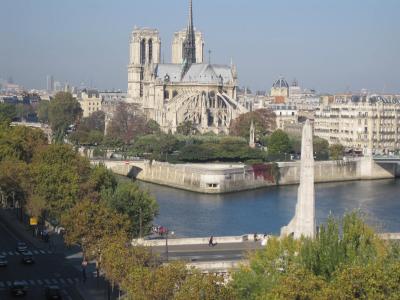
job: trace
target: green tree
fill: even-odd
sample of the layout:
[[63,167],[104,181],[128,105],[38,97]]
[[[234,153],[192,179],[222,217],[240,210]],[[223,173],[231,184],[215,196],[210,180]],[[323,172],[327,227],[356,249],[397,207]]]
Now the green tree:
[[[315,239],[303,238],[295,241],[290,237],[281,238],[280,240],[273,238],[269,240],[265,248],[249,255],[249,266],[243,266],[239,271],[234,273],[231,285],[238,299],[388,299],[400,293],[398,282],[400,271],[400,265],[398,261],[398,248],[383,241],[375,234],[374,230],[364,223],[358,213],[345,214],[342,220],[336,220],[330,216],[326,225],[322,225]],[[397,277],[397,281],[392,279]]]
[[[316,299],[329,299],[324,297],[323,298],[327,284],[321,277],[315,275],[311,272],[304,268],[296,266],[290,266],[285,274],[280,278],[279,283],[273,287],[270,291],[267,291],[267,296],[263,298],[268,299],[279,299],[283,300],[288,299],[297,299],[301,300]],[[330,299],[335,299],[334,297]]]
[[48,109],[48,118],[52,129],[56,136],[59,135],[63,136],[68,127],[75,124],[82,114],[82,110],[79,103],[70,93],[64,92],[60,92],[55,95],[54,100],[51,100]]
[[131,221],[132,227],[130,230],[133,236],[138,237],[138,236],[142,237],[150,232],[154,218],[158,213],[159,208],[156,199],[138,187],[135,183],[129,182],[120,182],[114,192],[110,189],[103,191],[103,199],[108,206],[119,213],[127,215]]
[[269,138],[267,143],[268,155],[272,157],[278,157],[281,159],[283,158],[291,152],[291,144],[288,135],[283,131],[279,129],[275,131],[274,131]]
[[41,130],[37,129],[33,129],[28,127],[22,126],[9,127],[8,125],[4,125],[1,129],[0,134],[0,160],[9,158],[13,158],[18,160],[22,160],[26,162],[30,162],[34,154],[34,152],[42,146],[47,145],[47,139]]
[[5,207],[15,206],[18,201],[20,206],[25,206],[26,201],[29,195],[30,189],[30,183],[29,170],[28,165],[24,162],[19,160],[13,159],[9,159],[5,160],[0,160],[0,207],[2,203],[4,208]]
[[43,100],[39,102],[37,109],[37,115],[40,122],[44,123],[48,123],[49,121],[49,109],[50,101]]
[[195,125],[192,121],[185,121],[181,123],[180,123],[177,128],[177,133],[180,134],[187,136],[190,135],[194,135],[198,133],[198,131]]
[[234,299],[233,291],[225,284],[223,276],[220,276],[212,274],[203,274],[196,270],[191,270],[191,274],[188,275],[174,296],[174,299],[179,300],[195,300],[199,299],[210,300],[229,300]]
[[337,273],[329,288],[327,288],[324,295],[326,299],[375,299],[373,300],[399,299],[400,289],[398,278],[400,278],[400,264],[397,260],[389,263],[375,262],[371,262],[365,265],[346,265],[339,271]]
[[88,133],[87,142],[88,144],[93,145],[98,145],[102,144],[104,137],[104,136],[103,132],[95,130],[93,130]]
[[318,160],[328,160],[329,158],[329,145],[328,141],[322,138],[315,136],[314,135],[313,142],[313,148],[315,155],[315,159]]
[[11,104],[0,103],[0,124],[3,123],[9,124],[17,115],[16,106]]
[[176,137],[170,134],[158,133],[160,134],[156,134],[146,135],[140,137],[135,141],[134,146],[130,149],[131,154],[138,156],[145,156],[154,159],[163,161],[166,160],[168,155],[174,151],[178,149],[178,141]]
[[86,190],[90,191],[94,194],[92,198],[99,199],[101,194],[105,191],[109,191],[113,194],[118,184],[118,182],[114,174],[103,165],[101,164],[91,168],[90,174],[89,178],[87,182],[88,186],[87,186]]
[[271,290],[279,284],[280,280],[285,274],[285,270],[288,270],[288,266],[291,265],[296,258],[295,254],[299,252],[300,248],[300,242],[289,237],[279,239],[274,237],[268,240],[267,246],[263,249],[249,254],[249,265],[242,266],[239,271],[233,273],[232,276],[233,280],[231,284],[237,299],[262,299],[263,295],[265,300],[269,297],[265,297]]
[[339,144],[334,144],[329,147],[329,154],[331,159],[334,160],[339,160],[343,158],[344,149],[343,145]]
[[148,120],[146,125],[147,127],[147,131],[151,134],[157,134],[161,133],[161,129],[159,124],[154,120]]
[[61,214],[73,207],[77,202],[90,192],[86,187],[90,172],[90,165],[88,160],[82,157],[74,151],[70,146],[54,144],[41,149],[35,153],[32,163],[30,166],[33,183],[33,195],[41,199],[46,205],[46,209],[54,221],[59,221]]

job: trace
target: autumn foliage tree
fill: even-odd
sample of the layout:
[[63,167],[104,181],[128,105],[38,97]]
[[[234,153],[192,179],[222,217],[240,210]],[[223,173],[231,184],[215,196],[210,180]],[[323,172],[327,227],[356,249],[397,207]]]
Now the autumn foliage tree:
[[127,232],[130,227],[130,222],[126,215],[120,214],[109,208],[101,202],[88,199],[84,199],[78,203],[65,213],[62,215],[61,222],[66,229],[66,232],[64,238],[68,245],[79,244],[82,248],[87,258],[97,258],[97,253],[103,249],[105,238],[111,236],[118,235],[122,233]]
[[122,141],[125,144],[131,144],[138,135],[146,133],[148,128],[147,125],[147,121],[145,117],[142,113],[137,106],[131,104],[125,103],[120,103],[116,108],[116,109],[107,130],[108,137],[114,139]]
[[76,130],[68,135],[68,139],[72,142],[80,145],[84,144],[97,145],[102,143],[104,138],[105,120],[105,113],[102,111],[95,111],[90,116],[86,117],[80,119],[78,124]]
[[249,138],[249,132],[252,120],[254,122],[255,128],[255,135],[257,140],[264,136],[271,133],[275,130],[276,126],[276,116],[274,112],[270,109],[260,109],[254,111],[243,114],[231,121],[229,131],[230,135],[236,136],[240,136],[245,138]]

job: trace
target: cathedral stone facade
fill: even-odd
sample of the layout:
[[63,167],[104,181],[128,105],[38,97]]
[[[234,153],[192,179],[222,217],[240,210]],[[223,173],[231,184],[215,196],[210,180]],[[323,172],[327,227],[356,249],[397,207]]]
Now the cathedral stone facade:
[[161,62],[161,41],[158,30],[145,28],[135,28],[131,35],[130,46],[130,59],[128,69],[128,101],[136,104],[141,108],[148,118],[157,121],[163,131],[174,133],[179,125],[187,121],[192,122],[200,132],[227,133],[232,119],[248,111],[237,102],[237,74],[235,65],[208,64],[203,61],[203,36],[200,31],[195,31],[193,24],[192,1],[190,1],[189,10],[189,21],[186,29],[175,33],[172,45],[172,63]]

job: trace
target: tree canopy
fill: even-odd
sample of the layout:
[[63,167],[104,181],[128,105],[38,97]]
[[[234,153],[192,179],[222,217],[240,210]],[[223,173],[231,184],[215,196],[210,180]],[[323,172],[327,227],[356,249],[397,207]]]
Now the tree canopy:
[[62,213],[74,206],[88,191],[83,189],[90,173],[90,166],[88,160],[78,155],[70,146],[54,144],[38,150],[35,154],[31,166],[30,164],[32,179],[34,183],[33,190],[33,195],[45,202],[45,208],[50,214],[53,220],[59,220]]
[[320,226],[320,230],[315,239],[303,238],[295,241],[292,237],[269,239],[266,248],[249,255],[250,262],[248,266],[243,266],[238,272],[234,272],[231,285],[236,295],[236,299],[359,299],[396,299],[400,293],[400,288],[393,278],[399,278],[400,274],[399,251],[398,245],[394,245],[379,239],[372,228],[365,224],[358,213],[348,213],[340,220],[330,217],[326,224]]
[[129,182],[121,182],[114,191],[109,189],[103,191],[103,198],[108,206],[117,212],[128,216],[132,224],[130,231],[134,237],[142,237],[150,233],[154,218],[155,218],[158,213],[159,208],[156,199],[138,187],[135,183]]
[[5,123],[7,124],[11,122],[17,115],[16,106],[11,104],[1,103],[0,104],[0,125],[1,123]]
[[344,146],[340,144],[334,144],[329,147],[329,155],[331,159],[335,160],[339,160],[343,158],[344,150]]
[[198,131],[195,125],[192,121],[185,121],[181,123],[180,123],[177,128],[177,133],[183,135],[187,136],[189,135],[193,135],[198,133]]
[[49,121],[49,111],[50,101],[49,101],[43,100],[45,101],[40,101],[37,107],[37,114],[39,121],[43,122],[44,123],[48,123]]
[[130,227],[130,223],[127,216],[123,214],[120,214],[99,202],[88,199],[84,199],[62,214],[61,223],[67,229],[64,237],[67,244],[71,245],[78,244],[82,246],[86,258],[96,257],[99,250],[101,251],[104,246],[104,239],[109,236],[117,235],[123,232],[127,232]]
[[267,142],[268,155],[274,157],[279,157],[279,158],[283,157],[291,152],[291,144],[289,138],[289,136],[283,131],[279,129],[275,131],[268,137]]
[[243,114],[231,121],[229,132],[230,135],[243,137],[247,139],[249,138],[249,132],[252,120],[254,122],[255,128],[255,136],[257,140],[261,139],[264,135],[271,134],[275,130],[276,126],[276,116],[274,112],[270,109],[259,109],[254,111]]
[[125,144],[132,144],[137,136],[145,134],[147,131],[147,120],[143,114],[136,105],[125,103],[120,103],[116,108],[110,123],[108,127],[107,132],[108,137],[112,139],[121,141]]
[[30,162],[34,154],[34,152],[42,146],[47,144],[47,139],[44,134],[40,129],[35,129],[23,126],[19,126],[11,127],[6,125],[2,126],[0,124],[0,160],[11,158],[22,160],[26,162]]
[[54,99],[50,101],[48,108],[48,116],[49,122],[53,131],[56,135],[58,134],[63,135],[69,126],[75,124],[82,114],[82,110],[79,103],[70,93],[64,92],[60,92],[56,94]]

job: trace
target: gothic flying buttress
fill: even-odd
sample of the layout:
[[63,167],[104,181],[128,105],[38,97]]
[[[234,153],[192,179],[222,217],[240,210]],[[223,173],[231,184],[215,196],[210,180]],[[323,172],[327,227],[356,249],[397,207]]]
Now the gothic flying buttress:
[[193,63],[196,63],[196,53],[195,36],[193,22],[193,17],[192,0],[190,0],[189,3],[189,17],[186,36],[183,47],[184,47],[183,56],[183,60],[184,66],[182,74],[182,78],[183,77]]

